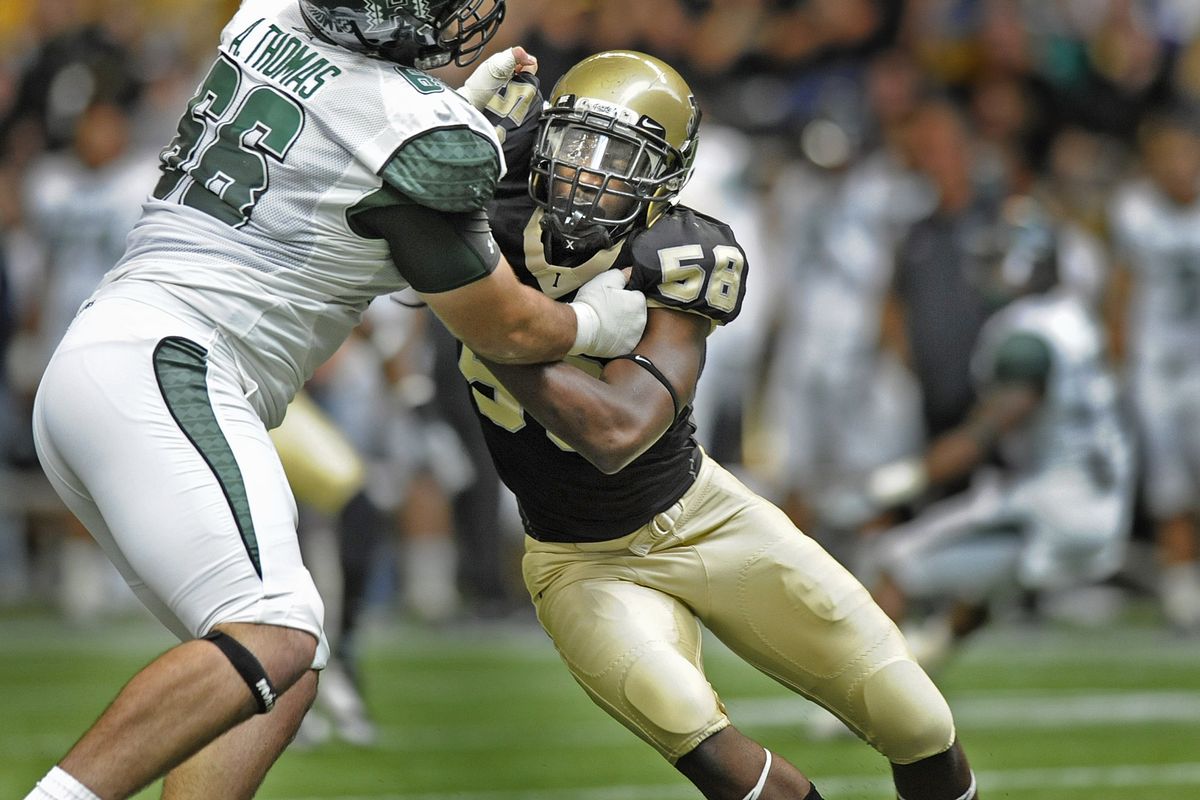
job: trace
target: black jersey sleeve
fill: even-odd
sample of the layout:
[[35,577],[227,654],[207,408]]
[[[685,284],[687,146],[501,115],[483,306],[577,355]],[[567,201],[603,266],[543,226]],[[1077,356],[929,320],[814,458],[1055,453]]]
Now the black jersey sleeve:
[[650,305],[698,313],[719,324],[730,323],[740,312],[746,289],[747,263],[745,254],[726,224],[688,208],[679,206],[671,209],[647,228],[634,234],[623,251],[622,262],[633,267],[630,287],[643,291]]
[[496,188],[496,196],[499,200],[512,195],[527,193],[527,181],[532,152],[537,139],[540,113],[544,104],[538,77],[524,73],[519,73],[491,99],[483,111],[484,115],[495,127],[497,135],[502,144],[507,171]]

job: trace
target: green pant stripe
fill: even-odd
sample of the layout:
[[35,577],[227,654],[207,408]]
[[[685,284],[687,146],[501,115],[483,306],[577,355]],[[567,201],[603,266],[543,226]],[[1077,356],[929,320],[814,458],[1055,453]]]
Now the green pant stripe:
[[153,361],[157,382],[167,407],[175,421],[211,469],[225,495],[246,550],[257,574],[261,579],[262,571],[257,542],[244,481],[233,452],[218,423],[209,398],[206,380],[207,368],[207,350],[196,343],[181,337],[169,337],[160,341],[154,352]]

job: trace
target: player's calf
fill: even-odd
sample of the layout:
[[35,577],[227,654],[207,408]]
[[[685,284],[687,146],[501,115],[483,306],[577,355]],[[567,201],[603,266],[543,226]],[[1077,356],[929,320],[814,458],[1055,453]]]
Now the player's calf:
[[768,751],[733,727],[729,726],[707,738],[694,749],[676,762],[675,767],[696,786],[708,800],[823,800],[815,787],[797,768],[781,757]]
[[913,763],[904,765],[892,764],[893,776],[897,791],[898,800],[978,800],[977,784],[960,744],[956,741],[948,750]]

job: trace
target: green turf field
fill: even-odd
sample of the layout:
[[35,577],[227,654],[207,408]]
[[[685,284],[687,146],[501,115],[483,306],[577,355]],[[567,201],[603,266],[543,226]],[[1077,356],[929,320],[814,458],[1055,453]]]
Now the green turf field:
[[[563,670],[541,632],[529,625],[510,625],[437,634],[406,627],[374,626],[365,666],[370,706],[382,727],[379,745],[368,750],[335,743],[307,751],[285,753],[258,797],[294,800],[663,800],[699,797],[675,771],[591,704]],[[1200,642],[1177,639],[1151,623],[1130,621],[1111,629],[1079,630],[1056,625],[1004,626],[985,633],[940,676],[982,785],[981,797],[1029,800],[1194,800],[1200,797]],[[97,630],[75,630],[39,613],[8,614],[0,625],[0,798],[19,798],[65,749],[134,671],[171,642],[154,624],[137,618]],[[884,761],[855,739],[813,740],[805,731],[810,708],[709,643],[709,674],[740,727],[811,774],[828,800],[885,800],[890,797]]]

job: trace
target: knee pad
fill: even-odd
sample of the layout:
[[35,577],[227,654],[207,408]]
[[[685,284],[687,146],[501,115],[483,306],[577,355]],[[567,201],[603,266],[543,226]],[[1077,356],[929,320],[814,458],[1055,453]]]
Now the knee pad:
[[915,662],[908,659],[892,661],[866,679],[863,685],[863,699],[870,725],[870,741],[891,763],[909,764],[945,751],[953,744],[956,735],[952,714],[946,701],[929,677]]
[[712,688],[699,670],[683,656],[671,650],[650,650],[637,659],[624,675],[623,690],[625,698],[648,723],[673,736],[692,734],[705,729],[721,714]]
[[202,638],[217,646],[230,662],[247,685],[258,706],[258,714],[268,713],[275,703],[277,696],[273,685],[261,664],[255,656],[235,639],[219,631],[215,631]]

